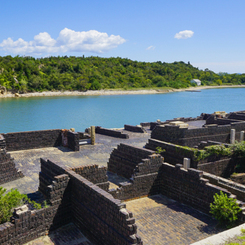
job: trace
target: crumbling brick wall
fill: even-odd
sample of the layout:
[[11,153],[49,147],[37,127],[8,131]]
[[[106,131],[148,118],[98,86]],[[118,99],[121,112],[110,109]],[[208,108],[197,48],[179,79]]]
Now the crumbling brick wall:
[[91,165],[89,165],[73,168],[72,169],[72,170],[86,179],[90,181],[98,186],[102,189],[106,191],[108,191],[109,187],[109,185],[107,173],[107,168],[103,166],[99,166],[95,164]]
[[4,138],[1,134],[0,137],[0,184],[7,183],[7,182],[15,180],[24,176],[22,172],[17,170],[15,166],[14,160],[9,153],[6,152],[6,143]]
[[128,179],[132,177],[135,168],[138,163],[142,162],[142,159],[146,159],[155,152],[147,149],[130,146],[131,145],[121,143],[117,148],[113,150],[110,156],[108,164],[108,171],[115,173]]
[[[62,198],[68,201],[63,203],[67,206],[71,204],[72,205],[68,208],[71,212],[70,216],[72,220],[88,237],[96,240],[103,244],[113,244],[124,245],[142,244],[140,237],[137,236],[137,228],[132,213],[127,210],[125,204],[86,179],[61,163],[55,163],[49,160],[41,159],[41,171],[44,172],[40,174],[40,186],[45,186],[49,187],[49,185],[52,181],[53,176],[60,174],[67,174],[70,179],[67,187]],[[40,189],[47,197],[47,192],[44,192],[45,188],[41,187]],[[41,179],[44,174],[45,178]],[[81,174],[84,171],[80,171]]]
[[190,129],[186,128],[181,128],[178,126],[168,125],[164,125],[156,126],[152,132],[151,137],[153,139],[155,139],[180,145],[185,146],[193,147],[198,145],[202,141],[206,141],[211,140],[225,143],[229,143],[230,139],[230,132],[232,128],[236,130],[235,140],[239,140],[241,131],[245,130],[245,122],[236,122],[226,125],[211,125],[207,127]]

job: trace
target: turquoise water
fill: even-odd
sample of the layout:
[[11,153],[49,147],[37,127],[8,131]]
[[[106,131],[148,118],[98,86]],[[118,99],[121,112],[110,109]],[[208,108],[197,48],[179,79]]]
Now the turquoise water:
[[179,92],[164,94],[134,95],[91,96],[57,97],[19,98],[4,98],[0,99],[0,133],[14,132],[47,129],[75,128],[78,131],[84,131],[84,129],[92,125],[110,128],[118,128],[122,127],[126,124],[136,125],[142,122],[171,119],[175,117],[195,117],[199,115],[203,112],[207,113],[211,113],[215,111],[224,111],[228,112],[232,111],[245,110],[245,88],[227,88],[223,89],[209,89],[198,92]]

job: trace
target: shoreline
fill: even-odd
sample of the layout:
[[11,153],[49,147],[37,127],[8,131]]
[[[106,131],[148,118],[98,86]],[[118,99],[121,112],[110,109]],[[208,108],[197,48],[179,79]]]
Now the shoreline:
[[158,94],[175,92],[190,91],[206,89],[228,88],[245,88],[245,85],[225,85],[223,86],[205,86],[191,87],[184,89],[151,89],[141,90],[143,89],[135,90],[90,90],[85,92],[75,91],[53,91],[35,92],[29,93],[19,94],[19,96],[16,96],[16,94],[9,93],[2,95],[0,95],[0,98],[11,98],[16,97],[16,98],[23,97],[46,97],[51,96],[49,97],[58,96],[91,96],[112,95],[120,95],[141,94]]

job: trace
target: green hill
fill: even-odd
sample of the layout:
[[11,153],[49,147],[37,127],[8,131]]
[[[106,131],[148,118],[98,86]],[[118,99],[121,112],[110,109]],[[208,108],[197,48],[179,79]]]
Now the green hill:
[[220,85],[245,84],[245,74],[231,74],[223,73],[217,74],[207,69],[204,71],[183,62],[165,63],[159,62],[139,62],[124,58],[76,57],[72,56],[40,58],[36,59],[32,57],[22,57],[18,56],[14,57],[8,56],[0,57],[0,85],[4,86],[8,91],[17,92],[26,92],[60,90],[78,90],[82,91],[89,90],[112,89],[154,88],[158,87],[185,88],[191,86],[190,79],[200,79],[203,85]]

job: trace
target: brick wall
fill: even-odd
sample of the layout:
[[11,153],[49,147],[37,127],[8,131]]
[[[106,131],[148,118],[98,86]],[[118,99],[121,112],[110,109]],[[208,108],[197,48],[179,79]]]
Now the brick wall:
[[128,139],[129,137],[129,135],[121,132],[122,131],[107,129],[97,126],[95,128],[95,132],[98,134],[100,134],[113,137],[120,138]]
[[[1,225],[0,226],[0,245],[20,245],[44,235],[48,234],[49,231],[56,229],[61,226],[70,223],[72,218],[71,213],[71,208],[69,187],[68,186],[69,178],[67,174],[63,174],[52,177],[54,172],[50,173],[46,176],[48,166],[42,166],[43,172],[40,179],[40,189],[45,196],[46,196],[49,207],[38,210],[32,210],[28,209],[21,212],[14,212],[11,222],[7,222]],[[42,159],[42,165],[46,162]],[[57,169],[53,167],[53,170],[57,171]],[[15,210],[21,209],[20,207]]]
[[232,193],[232,194],[236,195],[238,199],[244,202],[245,202],[245,186],[239,183],[236,183],[236,181],[229,180],[212,174],[204,172],[203,175],[204,178],[209,180],[209,181],[211,184],[219,186],[226,189]]
[[167,162],[173,165],[180,164],[182,164],[184,158],[189,158],[191,161],[191,168],[195,168],[199,170],[203,171],[220,176],[227,177],[229,177],[234,171],[235,166],[237,162],[229,157],[210,156],[209,158],[199,161],[195,160],[193,151],[174,144],[153,139],[149,139],[147,144],[146,144],[145,148],[153,150],[156,150],[157,147],[160,147],[166,151],[161,154],[164,158],[165,162]]
[[124,129],[128,131],[136,132],[141,133],[145,133],[145,129],[143,127],[128,125],[124,125]]
[[72,170],[86,179],[100,187],[102,189],[106,191],[110,190],[109,189],[109,185],[107,173],[107,168],[103,166],[99,166],[94,164],[95,165],[90,165],[78,167],[76,168],[72,168]]
[[200,163],[197,165],[197,169],[203,171],[207,172],[211,174],[215,174],[215,175],[224,177],[228,178],[234,171],[236,164],[236,162],[231,158],[224,158],[216,161],[204,163]]
[[61,130],[57,129],[55,130],[47,130],[33,131],[23,132],[11,133],[3,134],[4,137],[6,142],[6,147],[7,151],[14,151],[30,149],[46,147],[52,147],[61,145]]
[[68,131],[67,133],[68,145],[69,148],[74,151],[79,151],[79,134],[76,132],[72,132]]
[[208,180],[203,178],[203,172],[195,169],[191,169],[185,170],[178,164],[175,166],[165,163],[163,163],[161,168],[159,172],[159,176],[158,181],[161,188],[161,194],[165,195],[168,197],[181,202],[195,208],[208,214],[210,209],[210,203],[212,203],[214,194],[222,191],[230,197],[231,193],[225,189],[214,185],[210,184]]
[[134,147],[127,144],[123,144],[121,143],[117,148],[113,150],[110,156],[108,164],[108,171],[115,173],[126,178],[131,178],[134,173],[134,170],[137,164],[143,161],[141,160],[147,158],[151,155],[154,154],[154,151],[142,148]]
[[[111,195],[72,170],[60,163],[55,163],[51,161],[42,159],[41,162],[41,169],[42,173],[40,176],[40,189],[47,197],[47,190],[45,193],[45,186],[49,187],[49,183],[53,183],[53,176],[58,175],[68,175],[70,180],[62,198],[68,201],[63,201],[64,205],[72,205],[68,208],[71,212],[70,217],[72,217],[72,221],[80,228],[83,233],[93,240],[95,240],[101,244],[117,244],[119,245],[142,244],[140,237],[137,236],[136,232],[137,228],[132,213],[127,210],[125,204]],[[69,191],[66,192],[67,187]]]
[[17,170],[15,167],[14,159],[10,156],[11,155],[4,150],[6,149],[0,149],[0,184],[7,183],[7,182],[15,180],[24,176],[22,172]]
[[230,176],[230,179],[235,182],[238,183],[243,184],[244,186],[245,182],[245,173],[237,173],[235,174]]
[[5,138],[3,137],[4,136],[0,134],[0,149],[6,149],[6,145]]
[[158,194],[160,193],[160,189],[159,185],[156,184],[157,182],[159,168],[161,167],[163,160],[163,159],[159,154],[149,155],[148,159],[143,159],[142,162],[136,165],[132,176],[129,181],[119,183],[119,188],[115,189],[112,189],[108,192],[110,193],[116,198],[120,199],[121,200],[127,200],[140,197]]
[[245,121],[245,113],[240,113],[242,112],[238,113],[240,112],[236,113],[238,112],[234,112],[229,115],[228,116],[229,119],[231,119],[241,120]]
[[146,144],[145,148],[148,149],[155,151],[158,150],[155,148],[160,147],[166,151],[161,154],[165,157],[164,158],[165,161],[174,165],[179,163],[182,164],[184,158],[190,158],[191,160],[191,167],[196,169],[198,162],[194,160],[194,153],[192,150],[184,149],[183,147],[170,143],[154,139],[149,139],[147,144]]
[[230,130],[235,128],[236,132],[236,140],[239,140],[240,136],[240,131],[245,130],[245,122],[235,122],[228,125],[207,125],[207,127],[190,129],[186,128],[179,128],[179,126],[166,125],[164,126],[156,126],[152,132],[151,138],[180,145],[192,147],[196,146],[202,141],[206,141],[211,140],[225,143],[229,143],[230,139]]

